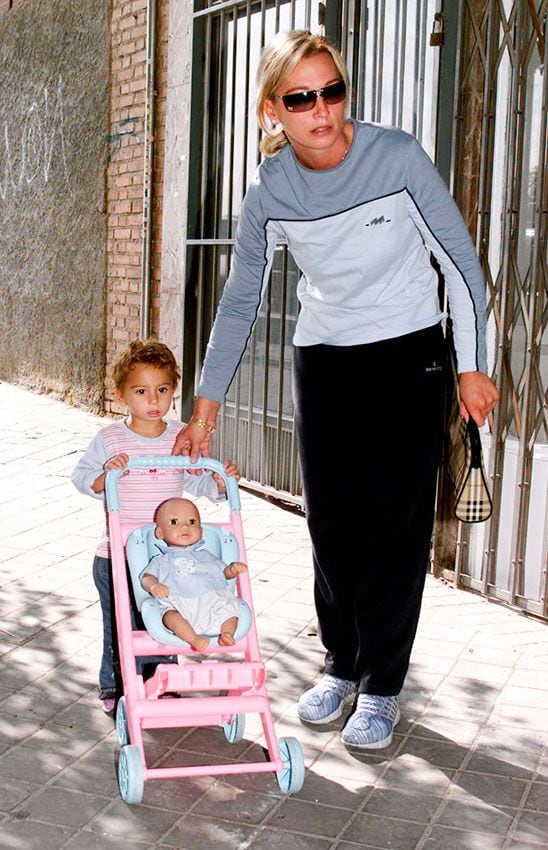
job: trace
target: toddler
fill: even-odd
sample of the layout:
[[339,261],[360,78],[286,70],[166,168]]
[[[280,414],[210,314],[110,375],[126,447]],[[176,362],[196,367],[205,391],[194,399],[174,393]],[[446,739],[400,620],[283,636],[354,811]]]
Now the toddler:
[[[127,416],[103,427],[92,441],[72,473],[72,480],[79,491],[99,499],[104,499],[105,480],[108,470],[125,468],[131,456],[171,455],[174,442],[185,423],[164,418],[170,409],[180,376],[174,355],[167,346],[156,340],[134,340],[119,356],[113,366],[112,375],[116,399],[127,408]],[[221,476],[210,472],[194,475],[180,469],[161,469],[152,473],[148,470],[134,470],[118,480],[122,523],[131,523],[133,527],[152,523],[157,506],[170,497],[179,496],[184,489],[196,496],[205,496],[214,501],[226,499],[226,488]],[[108,530],[106,523],[93,561],[93,578],[99,594],[103,620],[103,649],[99,677],[99,697],[106,712],[112,714],[120,688],[114,660],[116,635],[113,619],[111,566]],[[224,464],[227,475],[239,478],[238,468],[229,460]],[[136,613],[132,611],[133,624],[137,627]]]
[[163,622],[167,628],[198,651],[202,651],[210,644],[206,635],[219,635],[219,646],[235,645],[234,635],[238,622],[238,602],[228,585],[227,579],[232,579],[248,569],[242,562],[233,562],[228,566],[205,547],[199,513],[193,502],[182,498],[172,498],[160,505],[156,517],[156,536],[168,543],[167,551],[153,558],[140,576],[142,587],[158,600],[163,611]]

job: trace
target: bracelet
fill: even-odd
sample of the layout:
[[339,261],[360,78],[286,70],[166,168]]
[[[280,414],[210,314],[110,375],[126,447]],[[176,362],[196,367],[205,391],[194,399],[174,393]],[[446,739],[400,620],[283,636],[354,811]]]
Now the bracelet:
[[216,428],[210,425],[206,422],[204,420],[198,419],[192,416],[189,423],[193,423],[204,430],[210,435],[215,433]]

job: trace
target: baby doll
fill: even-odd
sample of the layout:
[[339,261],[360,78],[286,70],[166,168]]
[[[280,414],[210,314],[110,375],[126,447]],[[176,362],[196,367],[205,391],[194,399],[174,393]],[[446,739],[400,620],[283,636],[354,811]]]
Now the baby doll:
[[194,503],[184,498],[171,498],[161,504],[156,513],[156,537],[165,540],[168,545],[166,552],[153,558],[139,577],[143,588],[160,601],[164,625],[177,636],[191,645],[195,650],[202,651],[208,646],[210,640],[204,635],[219,634],[219,645],[224,646],[235,645],[234,634],[237,628],[239,607],[237,599],[228,586],[227,579],[232,579],[248,569],[242,562],[233,562],[228,566],[206,549],[202,534],[200,515]]

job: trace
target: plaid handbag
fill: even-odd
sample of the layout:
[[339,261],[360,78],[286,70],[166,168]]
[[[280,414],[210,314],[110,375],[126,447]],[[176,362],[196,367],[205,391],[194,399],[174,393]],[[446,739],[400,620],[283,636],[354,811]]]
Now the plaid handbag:
[[491,497],[488,488],[483,463],[481,441],[478,427],[471,417],[466,423],[461,417],[451,430],[451,442],[450,471],[455,487],[455,517],[464,522],[483,522],[491,516],[492,510]]

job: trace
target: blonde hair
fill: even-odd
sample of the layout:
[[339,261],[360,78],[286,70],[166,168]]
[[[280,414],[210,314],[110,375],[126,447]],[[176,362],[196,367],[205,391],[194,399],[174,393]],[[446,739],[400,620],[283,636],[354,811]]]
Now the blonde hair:
[[148,339],[144,341],[138,339],[132,341],[127,348],[122,351],[114,362],[111,372],[115,390],[122,391],[129,374],[134,367],[139,364],[147,364],[159,369],[164,369],[169,373],[171,386],[175,390],[181,377],[174,355],[166,345],[156,340]]
[[256,108],[259,125],[264,132],[260,145],[261,153],[268,158],[276,155],[288,142],[282,127],[273,128],[265,112],[265,102],[272,99],[281,83],[291,74],[300,61],[323,52],[330,55],[347,89],[347,98],[350,87],[348,72],[343,58],[339,50],[326,37],[313,34],[307,30],[296,30],[287,32],[279,32],[263,50],[257,72],[257,95]]

